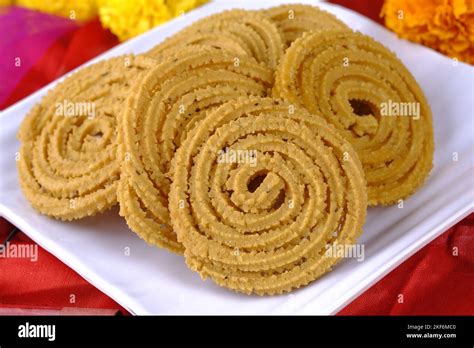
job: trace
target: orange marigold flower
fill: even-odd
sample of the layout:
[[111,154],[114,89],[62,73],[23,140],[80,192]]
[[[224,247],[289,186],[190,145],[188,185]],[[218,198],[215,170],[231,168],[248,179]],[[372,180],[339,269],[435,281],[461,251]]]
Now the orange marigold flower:
[[381,15],[385,17],[385,25],[403,38],[426,45],[443,53],[453,58],[473,64],[474,64],[474,0],[385,0]]

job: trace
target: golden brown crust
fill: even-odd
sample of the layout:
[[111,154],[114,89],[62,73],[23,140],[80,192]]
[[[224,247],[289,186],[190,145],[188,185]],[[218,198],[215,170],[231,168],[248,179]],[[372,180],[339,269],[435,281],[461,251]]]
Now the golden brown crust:
[[[21,125],[19,136],[22,143],[18,166],[21,185],[25,195],[40,212],[65,221],[93,215],[110,208],[119,200],[121,213],[130,228],[148,243],[184,255],[188,267],[221,286],[246,294],[271,295],[284,293],[308,284],[327,272],[343,257],[337,248],[354,248],[365,220],[367,205],[391,204],[407,197],[420,187],[431,169],[434,148],[431,112],[423,93],[409,72],[393,53],[367,36],[353,32],[334,16],[313,6],[288,4],[261,11],[230,10],[201,19],[140,56],[123,56],[100,62],[73,74],[48,93],[30,112]],[[388,102],[418,104],[420,117],[384,117],[380,105]],[[72,104],[93,103],[95,112],[94,117],[83,113],[67,117],[55,115],[55,107],[64,101]]]
[[221,104],[243,95],[266,95],[268,88],[272,85],[273,75],[271,70],[247,57],[238,58],[225,53],[221,50],[208,47],[183,47],[180,53],[171,56],[146,75],[142,80],[136,94],[131,96],[120,126],[121,137],[120,156],[122,160],[122,172],[118,195],[121,206],[121,215],[125,217],[130,227],[149,243],[164,247],[180,254],[183,250],[172,230],[167,205],[170,181],[167,175],[172,157],[176,149],[192,129],[195,123],[206,117],[207,113]]
[[[364,177],[361,165],[353,149],[335,130],[322,119],[309,114],[302,108],[293,109],[292,105],[271,98],[246,97],[224,104],[199,123],[178,150],[173,160],[172,169],[173,178],[169,202],[172,224],[185,249],[186,262],[190,268],[200,273],[203,278],[209,277],[222,286],[244,293],[277,294],[305,285],[330,270],[339,258],[329,256],[324,252],[334,243],[352,246],[360,232],[365,219],[367,201]],[[221,161],[222,148],[231,153],[255,153],[255,162]],[[260,175],[262,181],[252,188],[252,182]]]
[[[364,167],[368,186],[369,205],[392,204],[413,194],[423,183],[431,170],[434,147],[431,111],[426,99],[416,81],[396,56],[382,45],[365,35],[347,31],[327,31],[323,33],[308,33],[293,43],[286,53],[276,73],[274,95],[304,106],[311,112],[322,116],[337,128],[340,133],[354,146]],[[414,110],[419,109],[419,113],[391,115],[386,112],[394,105]]]
[[281,33],[276,24],[271,21],[264,16],[254,12],[242,10],[229,10],[213,15],[204,18],[194,23],[150,50],[146,54],[154,58],[166,56],[169,52],[174,53],[178,51],[180,47],[191,45],[209,46],[222,49],[232,54],[240,56],[245,55],[253,58],[257,61],[265,64],[271,68],[275,68],[283,54],[284,48],[284,43]]
[[275,7],[259,11],[277,24],[284,38],[286,45],[290,46],[292,42],[302,36],[304,32],[315,31],[321,31],[338,29],[340,30],[349,29],[345,24],[330,13],[311,5],[293,4],[287,4]]
[[48,93],[29,113],[22,122],[18,136],[22,143],[18,164],[20,183],[26,197],[34,207],[42,213],[63,220],[70,220],[94,215],[107,209],[116,204],[116,189],[120,171],[119,164],[116,158],[117,138],[117,120],[127,96],[136,78],[156,63],[151,59],[129,55],[106,60],[87,67],[69,76]]

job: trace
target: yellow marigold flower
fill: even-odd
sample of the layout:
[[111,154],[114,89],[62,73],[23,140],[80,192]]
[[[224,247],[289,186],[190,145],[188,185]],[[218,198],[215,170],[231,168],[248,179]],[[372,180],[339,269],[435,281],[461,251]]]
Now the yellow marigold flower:
[[207,2],[207,0],[136,0],[132,1],[128,0],[98,0],[99,8],[99,15],[103,26],[110,29],[122,41],[126,40],[142,33],[174,17],[184,13],[201,4]]
[[164,0],[136,0],[132,1],[126,0],[99,0],[99,15],[103,26],[109,29],[123,41],[142,33],[171,18],[171,14]]
[[386,0],[382,9],[381,16],[385,16],[385,25],[403,38],[423,44],[459,60],[474,64],[474,0]]
[[207,0],[167,0],[166,2],[173,16],[178,16],[185,13],[192,9],[205,3],[209,1]]
[[52,1],[48,0],[15,0],[11,2],[16,5],[44,12],[61,16],[80,21],[87,20],[97,15],[97,5],[96,0],[56,0]]
[[5,6],[13,5],[13,0],[0,0],[0,7]]

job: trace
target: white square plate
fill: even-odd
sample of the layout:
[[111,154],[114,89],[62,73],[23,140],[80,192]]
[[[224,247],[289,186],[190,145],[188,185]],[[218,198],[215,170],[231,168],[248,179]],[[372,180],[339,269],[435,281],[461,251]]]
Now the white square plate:
[[[365,260],[347,259],[337,265],[333,271],[304,288],[287,295],[264,297],[240,295],[217,286],[211,281],[202,282],[197,274],[187,269],[182,258],[147,245],[126,227],[116,208],[103,215],[71,223],[59,222],[41,215],[32,209],[20,191],[14,157],[20,146],[15,135],[22,119],[33,104],[39,100],[56,81],[3,112],[0,117],[0,214],[17,226],[39,244],[79,273],[88,281],[135,314],[334,314],[407,258],[473,210],[474,203],[474,142],[473,129],[474,68],[447,58],[430,49],[399,39],[392,33],[368,19],[349,10],[334,5],[320,4],[323,9],[330,11],[353,28],[374,37],[396,53],[418,80],[428,99],[433,111],[436,147],[434,168],[425,186],[404,203],[403,210],[396,206],[371,208],[359,242],[365,244]],[[208,4],[142,35],[115,48],[88,63],[130,52],[137,53],[147,50],[183,27],[204,16],[230,8],[258,9],[290,2],[311,3],[315,1],[284,1],[228,1]]]

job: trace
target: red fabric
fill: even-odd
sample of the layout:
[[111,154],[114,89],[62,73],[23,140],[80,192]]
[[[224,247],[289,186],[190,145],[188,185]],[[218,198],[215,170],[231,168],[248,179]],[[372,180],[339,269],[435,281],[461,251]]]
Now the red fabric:
[[[385,314],[404,315],[439,314],[474,314],[474,261],[473,257],[474,243],[474,213],[446,232],[406,261],[341,311],[339,315],[381,315]],[[119,305],[88,283],[76,273],[40,247],[38,261],[33,263],[26,259],[0,259],[0,306],[49,307],[59,308],[73,306],[81,307],[122,309]],[[82,63],[117,44],[116,38],[108,32],[102,29],[98,20],[94,20],[57,41],[20,82],[3,108],[17,101]],[[332,2],[351,8],[380,22],[379,14],[382,1],[337,0]],[[0,242],[5,239],[12,226],[4,220],[0,218]],[[14,238],[14,243],[33,243],[28,237],[21,233]],[[75,303],[70,302],[71,294],[75,294]],[[403,303],[399,303],[399,295],[403,295]],[[458,255],[453,255],[456,246]]]
[[440,236],[403,263],[340,312],[339,315],[474,315],[474,213]]
[[[119,310],[123,313],[128,313],[121,306],[88,283],[74,271],[61,262],[55,257],[38,246],[37,259],[33,263],[31,258],[0,258],[0,307],[43,308],[60,309],[66,307],[112,309]],[[29,237],[22,233],[18,233],[9,244],[12,245],[36,245]],[[0,225],[0,241],[3,242],[13,227],[10,223],[1,218]]]
[[[330,0],[328,2],[342,6],[348,8],[365,16],[383,25],[383,18],[380,17],[381,8],[384,0]],[[347,24],[350,26],[350,23]]]
[[[78,274],[42,248],[38,248],[38,260],[32,263],[30,259],[14,258],[0,258],[0,307],[49,308],[58,308],[68,307],[114,309],[127,313],[121,306],[88,283]],[[96,19],[85,24],[57,40],[37,62],[20,81],[16,88],[0,108],[3,109],[30,94],[83,63],[118,44],[117,38],[108,31],[101,28],[100,21]],[[4,241],[13,226],[0,217],[0,242]],[[18,233],[11,243],[15,244],[35,244],[24,233]]]

